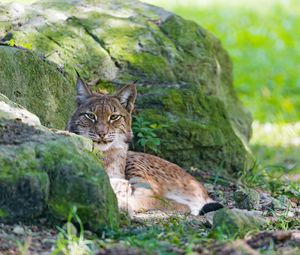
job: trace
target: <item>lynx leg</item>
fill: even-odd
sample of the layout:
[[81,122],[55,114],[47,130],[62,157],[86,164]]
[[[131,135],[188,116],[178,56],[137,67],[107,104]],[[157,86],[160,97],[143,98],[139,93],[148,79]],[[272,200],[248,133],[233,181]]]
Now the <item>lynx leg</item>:
[[157,196],[155,196],[155,194],[149,184],[142,179],[140,178],[130,178],[129,182],[132,188],[132,192],[128,198],[128,202],[129,206],[133,211],[138,212],[154,209],[159,209],[161,202]]
[[181,203],[177,203],[176,201],[172,200],[155,193],[151,187],[147,182],[147,181],[141,178],[134,177],[130,179],[132,190],[132,194],[128,198],[128,202],[129,206],[133,211],[138,212],[156,209],[157,210],[162,210],[167,211],[172,210],[176,210],[180,212],[190,212],[189,207]]
[[130,183],[128,180],[117,178],[110,178],[110,182],[118,201],[118,206],[121,211],[127,212],[131,215],[133,212],[137,212],[144,211],[154,209],[158,209],[160,203],[159,199],[156,198],[154,193],[151,188],[148,184],[139,180],[139,182],[134,181]]
[[118,206],[121,211],[124,211],[130,213],[130,209],[128,206],[128,198],[131,193],[132,193],[130,184],[129,184],[127,180],[118,178],[110,178],[110,182],[114,192],[116,195],[118,202]]

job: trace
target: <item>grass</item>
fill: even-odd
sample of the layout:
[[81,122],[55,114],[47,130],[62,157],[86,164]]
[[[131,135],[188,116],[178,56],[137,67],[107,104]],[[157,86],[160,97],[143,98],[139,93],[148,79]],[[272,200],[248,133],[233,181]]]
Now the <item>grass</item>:
[[[56,249],[50,254],[79,255],[84,255],[95,254],[98,249],[103,249],[110,250],[119,247],[119,253],[124,254],[132,254],[133,251],[138,251],[138,254],[158,254],[167,255],[178,254],[178,250],[183,254],[192,254],[193,249],[199,245],[209,245],[214,241],[208,237],[209,229],[205,227],[201,221],[191,219],[187,219],[183,216],[174,216],[174,215],[166,219],[161,218],[140,223],[125,224],[120,231],[104,235],[100,238],[89,239],[85,238],[83,229],[80,230],[80,237],[69,230],[60,232],[56,244]],[[74,227],[70,221],[66,225]],[[127,249],[129,249],[129,253],[123,252]]]
[[[100,249],[105,254],[155,254],[164,255],[187,254],[213,254],[209,251],[220,245],[228,244],[244,237],[259,233],[259,230],[254,230],[242,232],[239,235],[227,232],[228,226],[222,225],[215,229],[211,229],[204,224],[199,218],[190,218],[183,215],[173,215],[168,218],[154,219],[149,219],[143,222],[134,222],[130,224],[123,225],[121,230],[101,237],[85,238],[83,229],[80,230],[80,237],[69,230],[61,232],[56,243],[56,249],[50,254],[79,255],[85,255],[96,254]],[[280,215],[277,220],[266,225],[262,229],[267,231],[296,229],[300,227],[298,219],[288,216],[289,209]],[[269,246],[263,249],[271,254],[275,254],[276,247]]]
[[269,170],[274,176],[279,177],[283,174],[283,180],[289,180],[299,182],[300,178],[300,159],[299,155],[300,143],[300,122],[296,123],[283,124],[269,123],[262,124],[254,121],[253,126],[254,132],[253,137],[251,142],[253,150],[257,156],[259,163],[268,166]]

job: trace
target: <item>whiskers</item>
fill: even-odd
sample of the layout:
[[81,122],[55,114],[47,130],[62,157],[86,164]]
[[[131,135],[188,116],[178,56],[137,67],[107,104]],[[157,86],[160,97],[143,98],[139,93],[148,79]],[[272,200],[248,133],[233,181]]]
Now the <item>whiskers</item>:
[[106,140],[114,141],[116,138],[116,133],[108,133],[105,137]]
[[112,143],[115,139],[115,135],[110,133],[106,134],[104,137],[99,136],[94,130],[88,130],[87,135],[87,137],[94,141],[94,142],[99,143],[105,144]]
[[94,141],[96,141],[100,139],[100,138],[94,131],[90,130],[88,132],[88,137]]

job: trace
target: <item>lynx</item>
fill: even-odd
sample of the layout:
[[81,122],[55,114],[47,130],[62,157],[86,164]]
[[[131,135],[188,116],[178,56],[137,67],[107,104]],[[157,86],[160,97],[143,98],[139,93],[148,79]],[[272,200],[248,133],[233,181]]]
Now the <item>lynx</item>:
[[132,118],[132,114],[137,93],[135,85],[129,85],[124,87],[113,95],[108,95],[97,93],[92,93],[88,86],[78,77],[77,82],[77,108],[71,117],[67,127],[68,131],[87,137],[93,140],[94,147],[101,151],[103,155],[104,167],[110,179],[110,181],[118,199],[119,207],[124,210],[128,210],[136,212],[154,209],[169,209],[183,211],[188,211],[194,215],[199,215],[222,208],[223,206],[210,198],[207,191],[201,183],[188,173],[178,166],[161,158],[148,154],[128,150],[128,145],[133,137],[131,126]]

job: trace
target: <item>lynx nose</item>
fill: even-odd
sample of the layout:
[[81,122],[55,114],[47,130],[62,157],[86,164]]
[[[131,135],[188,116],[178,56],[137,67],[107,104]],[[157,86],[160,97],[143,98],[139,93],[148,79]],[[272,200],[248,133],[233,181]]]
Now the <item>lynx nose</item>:
[[101,125],[96,128],[96,132],[101,139],[103,139],[107,133],[108,132],[108,128],[104,125]]
[[102,139],[105,137],[105,133],[103,132],[98,132],[98,136]]

